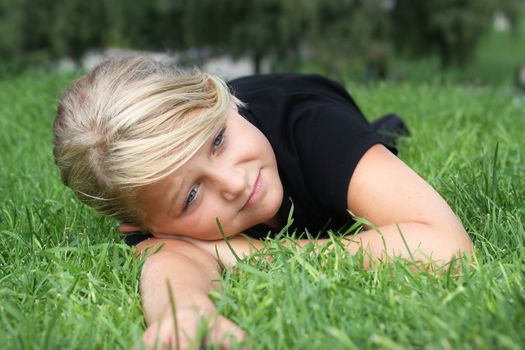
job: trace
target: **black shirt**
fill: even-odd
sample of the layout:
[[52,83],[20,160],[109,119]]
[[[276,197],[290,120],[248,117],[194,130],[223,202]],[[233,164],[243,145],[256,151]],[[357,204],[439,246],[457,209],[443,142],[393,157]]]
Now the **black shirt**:
[[[292,229],[297,229],[299,234],[306,230],[316,237],[321,230],[340,228],[353,222],[347,210],[347,192],[350,179],[361,157],[373,144],[384,143],[381,137],[376,134],[348,92],[338,83],[317,75],[285,74],[270,74],[239,78],[230,82],[229,86],[235,96],[245,103],[246,107],[239,112],[267,137],[275,152],[279,173],[284,189],[284,200],[278,215],[279,222],[286,223],[292,202],[294,218]],[[246,231],[248,235],[259,238],[266,236],[270,228],[263,225],[259,225]],[[126,236],[127,244],[135,244],[149,236]],[[386,145],[392,152],[397,153],[394,147]]]
[[[347,192],[350,179],[357,164],[365,152],[375,144],[382,143],[382,138],[376,134],[348,92],[339,84],[318,75],[282,74],[271,74],[240,78],[229,82],[234,95],[247,104],[247,108],[241,109],[241,113],[267,137],[274,150],[285,195],[282,207],[278,214],[280,221],[286,222],[291,202],[294,208],[294,228],[301,232],[306,229],[315,236],[322,230],[337,229],[346,224],[353,223],[347,209]],[[257,236],[265,235],[269,228],[259,226],[256,230],[248,230],[248,235]],[[395,153],[395,148],[387,146]]]

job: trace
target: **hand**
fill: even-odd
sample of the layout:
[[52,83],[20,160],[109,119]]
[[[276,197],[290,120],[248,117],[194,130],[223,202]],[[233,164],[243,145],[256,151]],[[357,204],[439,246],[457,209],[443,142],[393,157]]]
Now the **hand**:
[[201,340],[197,339],[200,321],[204,318],[194,308],[177,310],[178,336],[178,340],[176,335],[174,321],[172,316],[167,316],[149,326],[142,337],[145,344],[145,349],[178,349],[182,350],[191,349],[200,349],[202,344],[211,343],[220,345],[221,349],[230,349],[233,343],[242,341],[245,337],[245,333],[236,325],[228,319],[216,313],[205,317],[208,323],[207,332],[205,338]]

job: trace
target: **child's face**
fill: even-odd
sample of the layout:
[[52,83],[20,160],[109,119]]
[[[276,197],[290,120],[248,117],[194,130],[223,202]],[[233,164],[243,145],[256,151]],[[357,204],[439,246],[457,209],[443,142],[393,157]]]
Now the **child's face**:
[[283,191],[273,150],[265,136],[255,127],[238,114],[236,107],[232,107],[229,111],[223,128],[218,134],[199,150],[197,154],[178,170],[159,182],[146,187],[139,199],[146,215],[146,222],[153,230],[154,234],[169,234],[180,235],[203,240],[213,240],[223,238],[216,224],[216,217],[219,219],[226,235],[235,235],[257,224],[270,221],[276,214],[282,202]]

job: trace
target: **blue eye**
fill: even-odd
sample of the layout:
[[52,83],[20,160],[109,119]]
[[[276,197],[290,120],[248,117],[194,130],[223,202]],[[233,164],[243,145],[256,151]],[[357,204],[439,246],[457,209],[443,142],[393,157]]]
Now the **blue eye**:
[[188,207],[188,206],[192,204],[192,203],[196,198],[198,193],[197,188],[199,187],[193,187],[190,191],[186,200],[185,204],[184,209]]
[[213,144],[213,148],[216,149],[220,147],[223,144],[225,136],[225,128],[223,128],[219,133],[214,140]]

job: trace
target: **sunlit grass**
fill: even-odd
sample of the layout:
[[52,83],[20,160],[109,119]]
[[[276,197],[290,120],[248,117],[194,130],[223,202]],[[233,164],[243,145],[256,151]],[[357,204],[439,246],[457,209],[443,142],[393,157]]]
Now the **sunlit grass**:
[[[432,184],[446,199],[460,217],[475,243],[477,264],[469,268],[462,266],[460,276],[446,271],[441,274],[415,273],[404,263],[382,264],[365,272],[359,257],[354,257],[337,248],[324,255],[322,248],[291,249],[269,241],[265,252],[273,257],[271,261],[255,257],[247,258],[223,276],[224,289],[211,295],[220,311],[248,332],[247,346],[257,349],[356,349],[377,348],[396,349],[417,348],[440,349],[522,349],[525,345],[525,178],[525,139],[525,97],[506,89],[478,88],[407,82],[369,85],[350,85],[349,89],[370,119],[392,111],[403,115],[413,134],[400,143],[400,157]],[[58,93],[72,78],[41,73],[0,82],[0,332],[3,349],[125,349],[138,342],[144,329],[138,286],[141,262],[134,258],[132,250],[121,241],[114,222],[102,218],[80,205],[60,183],[51,156],[51,126]],[[335,247],[341,237],[333,235]]]

